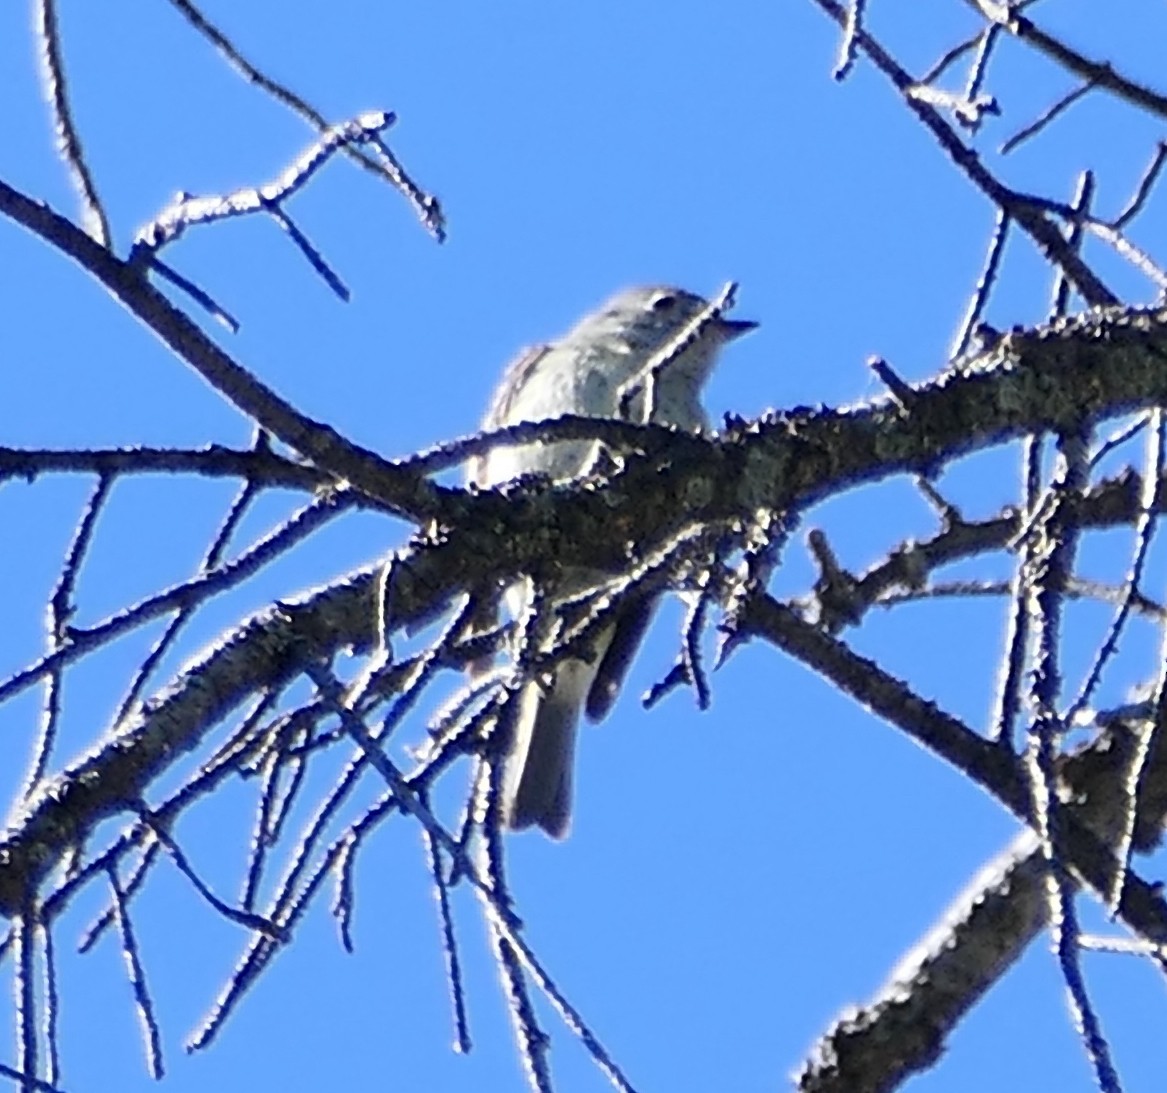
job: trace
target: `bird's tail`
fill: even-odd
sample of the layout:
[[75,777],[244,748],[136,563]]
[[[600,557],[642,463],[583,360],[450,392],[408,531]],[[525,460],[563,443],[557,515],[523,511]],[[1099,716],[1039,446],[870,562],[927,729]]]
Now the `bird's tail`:
[[581,661],[568,659],[558,667],[551,687],[547,689],[535,682],[528,684],[520,697],[519,708],[504,776],[503,795],[504,818],[508,827],[517,830],[537,824],[554,838],[564,838],[569,828],[573,794],[573,774],[575,743],[580,714],[595,668]]

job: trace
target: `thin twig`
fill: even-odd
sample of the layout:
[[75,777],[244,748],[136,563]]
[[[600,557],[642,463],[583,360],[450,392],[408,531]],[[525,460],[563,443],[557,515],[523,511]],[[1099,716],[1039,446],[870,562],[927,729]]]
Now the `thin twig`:
[[866,9],[866,0],[851,0],[847,22],[844,27],[837,61],[831,76],[838,81],[844,80],[853,68],[857,54],[855,43],[855,32],[862,24]]
[[[186,604],[178,610],[139,667],[121,703],[114,720],[115,725],[124,719],[138,700],[154,668],[171,647],[194,612],[195,604]],[[235,531],[251,506],[259,496],[262,488],[248,480],[242,486],[237,497],[232,503],[219,529],[214,535],[199,567],[199,574],[205,574],[217,568]],[[259,453],[270,450],[270,440],[262,430],[257,430],[253,450]]]
[[953,341],[949,358],[959,357],[968,347],[975,331],[980,323],[991,292],[995,286],[1012,218],[1003,208],[999,208],[995,225],[990,240],[982,273],[976,285],[961,325]]
[[681,356],[724,311],[732,307],[737,287],[737,282],[727,282],[718,296],[693,317],[665,344],[656,351],[633,376],[621,384],[617,392],[620,417],[630,418],[634,399],[639,396],[643,397],[642,410],[638,416],[639,422],[646,423],[652,420],[656,411],[655,387],[660,375]]
[[16,1065],[23,1077],[22,1091],[32,1088],[39,1076],[37,1000],[35,964],[36,940],[36,925],[40,918],[35,892],[27,891],[20,912],[12,923],[12,938],[15,949],[14,976],[16,1018],[16,1037],[18,1049]]
[[442,941],[442,948],[446,963],[446,977],[453,1009],[455,1037],[454,1048],[458,1053],[467,1054],[472,1048],[466,1008],[465,987],[449,895],[449,887],[440,848],[429,831],[423,828],[422,833],[429,868],[439,913]]
[[1037,135],[1062,113],[1096,86],[1093,82],[1086,82],[1064,95],[1033,121],[1003,142],[999,150],[1002,155],[1009,154],[1026,141]]
[[282,205],[305,187],[316,172],[338,151],[352,144],[367,144],[379,138],[380,133],[394,122],[393,114],[370,112],[329,128],[273,181],[262,186],[245,188],[226,195],[197,198],[183,195],[138,232],[130,257],[132,266],[150,265],[158,252],[192,226],[262,212],[272,216],[289,235],[316,271],[342,299],[348,300],[348,291],[317,250],[294,224]]
[[1167,160],[1167,142],[1161,140],[1157,143],[1155,153],[1143,174],[1128,205],[1113,221],[1113,226],[1117,229],[1122,229],[1141,211],[1150,195]]
[[108,874],[116,920],[121,938],[123,955],[142,1031],[149,1073],[156,1081],[164,1078],[165,1071],[161,1047],[161,1037],[141,960],[140,952],[118,877],[116,867],[111,865]]
[[1122,76],[1110,62],[1092,60],[1042,30],[1028,18],[1020,14],[1021,6],[999,0],[966,0],[967,4],[1020,40],[1034,47],[1070,72],[1106,91],[1162,119],[1167,121],[1167,97]]
[[281,527],[259,541],[245,553],[214,570],[155,594],[91,627],[75,630],[68,645],[38,660],[0,684],[0,701],[6,700],[28,687],[48,673],[63,667],[127,632],[173,610],[200,603],[243,582],[278,555],[285,552],[332,518],[340,508],[337,494],[328,494],[318,499],[294,515]]
[[1071,724],[1088,703],[1101,679],[1105,667],[1115,653],[1136,599],[1140,593],[1140,585],[1159,520],[1156,510],[1160,494],[1160,478],[1164,465],[1164,412],[1158,408],[1149,414],[1151,424],[1146,455],[1142,502],[1135,528],[1135,552],[1123,582],[1123,597],[1077,696],[1064,716]]
[[[72,542],[69,546],[59,579],[51,597],[47,614],[49,656],[59,651],[71,641],[69,622],[76,610],[73,598],[77,577],[91,542],[96,523],[103,510],[113,483],[112,476],[101,475],[85,505]],[[44,775],[55,741],[60,712],[60,701],[63,684],[62,668],[48,673],[46,680],[46,693],[38,737],[34,745],[30,764],[20,796],[26,800],[37,788]]]
[[[857,43],[876,66],[896,87],[909,109],[933,135],[953,163],[969,181],[1003,211],[1009,213],[1050,262],[1063,268],[1081,294],[1092,306],[1116,305],[1120,299],[1081,258],[1067,247],[1060,230],[1039,212],[1039,206],[1006,187],[987,169],[976,154],[952,129],[935,108],[914,93],[920,86],[874,38],[861,29],[856,32]],[[841,27],[845,24],[846,12],[838,0],[812,0]]]
[[[248,61],[224,33],[217,27],[189,0],[169,0],[199,33],[203,34],[235,69],[247,80],[292,110],[321,133],[330,127],[322,114],[284,85],[269,77]],[[380,162],[368,159],[356,146],[345,147],[345,152],[364,168],[388,180],[406,196],[425,225],[440,243],[445,237],[444,217],[437,199],[420,188],[395,159],[386,147],[374,145]]]
[[52,106],[59,149],[70,175],[82,206],[81,222],[84,229],[99,245],[109,248],[112,236],[106,213],[87,163],[79,134],[72,116],[60,42],[55,0],[36,0],[36,33],[41,45],[42,74],[47,98]]

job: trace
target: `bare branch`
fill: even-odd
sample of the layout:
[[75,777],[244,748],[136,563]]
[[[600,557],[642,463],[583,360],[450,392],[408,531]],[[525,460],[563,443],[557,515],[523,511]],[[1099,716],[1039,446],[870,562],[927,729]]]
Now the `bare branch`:
[[[1083,297],[1093,306],[1116,305],[1118,298],[1066,243],[1059,231],[1031,202],[1003,186],[981,162],[974,150],[968,147],[947,124],[932,105],[916,94],[919,84],[869,35],[860,28],[855,35],[860,47],[899,91],[905,104],[936,138],[953,163],[972,183],[1004,212],[1008,213],[1033,240],[1042,254],[1054,264],[1063,269]],[[846,17],[842,6],[835,0],[813,0],[842,27]]]
[[[236,70],[247,80],[287,106],[322,133],[330,127],[323,115],[289,88],[267,76],[245,58],[225,34],[217,27],[189,0],[169,0],[198,32],[204,35]],[[378,141],[373,144],[377,159],[370,160],[354,145],[345,146],[346,153],[364,168],[385,178],[407,197],[424,224],[441,243],[445,237],[445,221],[440,205],[436,198],[421,189],[401,166],[388,148]]]
[[1167,97],[1120,75],[1109,62],[1091,60],[1041,29],[1019,11],[1019,5],[990,0],[965,0],[968,4],[1007,32],[1046,55],[1068,71],[1088,82],[1162,119],[1167,119]]

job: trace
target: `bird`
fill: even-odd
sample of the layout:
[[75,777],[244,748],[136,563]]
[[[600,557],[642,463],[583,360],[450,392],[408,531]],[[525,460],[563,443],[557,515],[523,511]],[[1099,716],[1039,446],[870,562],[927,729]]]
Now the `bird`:
[[[699,397],[724,345],[757,327],[754,321],[729,319],[700,296],[671,285],[626,288],[587,315],[558,340],[522,351],[504,371],[482,424],[483,431],[570,414],[653,422],[691,431],[709,428]],[[506,828],[519,831],[536,825],[554,839],[565,838],[571,823],[576,736],[581,712],[595,723],[607,715],[654,611],[656,597],[642,596],[621,605],[611,626],[594,638],[591,661],[568,656],[559,662],[548,679],[527,681],[520,690],[501,779],[502,817]],[[470,462],[469,479],[480,488],[494,487],[523,475],[542,474],[558,481],[584,475],[602,449],[596,440],[570,440],[494,447]],[[553,591],[559,598],[587,590],[611,575],[578,567],[557,578]],[[533,594],[529,579],[511,584],[504,597],[509,611],[519,618]],[[679,339],[684,342],[649,381],[647,373]],[[630,399],[639,381],[640,393]]]

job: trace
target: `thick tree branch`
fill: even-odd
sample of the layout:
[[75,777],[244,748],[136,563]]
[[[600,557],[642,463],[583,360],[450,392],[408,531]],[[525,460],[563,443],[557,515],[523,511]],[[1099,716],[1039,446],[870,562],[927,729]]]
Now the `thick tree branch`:
[[[1045,868],[1037,837],[1027,829],[980,871],[920,941],[907,953],[871,1001],[844,1014],[815,1045],[796,1085],[804,1093],[884,1093],[933,1064],[959,1020],[1012,966],[1047,924],[1049,905],[1045,890]],[[1110,845],[1119,835],[1128,803],[1121,786],[1139,742],[1135,725],[1119,720],[1085,750],[1062,761],[1062,771],[1073,816]],[[1157,843],[1167,809],[1167,749],[1157,740],[1139,803],[1134,845],[1144,853]]]
[[[386,607],[394,627],[434,614],[460,589],[487,586],[547,557],[600,569],[624,565],[624,543],[638,543],[643,552],[675,535],[681,524],[728,528],[761,508],[795,511],[853,486],[904,471],[929,469],[968,451],[1075,420],[1123,413],[1167,399],[1167,372],[1161,361],[1167,328],[1161,312],[1111,311],[1005,336],[977,359],[913,389],[910,410],[886,401],[847,410],[808,410],[735,426],[716,442],[679,437],[677,445],[628,461],[606,489],[515,485],[479,496],[451,489],[435,495],[406,484],[405,493],[427,505],[453,498],[462,526],[419,541],[403,558]],[[239,661],[213,689],[220,700],[176,731],[151,729],[145,716],[141,740],[132,733],[118,739],[128,753],[146,748],[132,766],[143,773],[130,780],[135,793],[172,758],[189,747],[252,688],[267,685],[300,662],[291,653],[300,647],[280,608],[266,624],[255,619],[229,640],[223,650],[240,654],[254,645],[261,667],[248,674]],[[111,808],[119,807],[120,777],[107,789],[90,785],[94,771],[83,763],[67,772],[46,798],[78,782],[82,802],[92,794]],[[39,873],[83,831],[98,813],[69,807],[70,821],[53,821],[55,852],[36,855]],[[309,634],[331,633],[334,648],[351,642],[341,632],[367,634],[372,623],[362,619],[344,628],[303,617]],[[19,839],[26,822],[19,821],[8,843],[0,844],[0,877],[20,878],[30,866],[13,864],[11,838]],[[342,583],[327,592],[359,612],[355,600],[371,603]],[[0,878],[0,906],[11,908],[16,889]],[[188,685],[198,689],[197,672]]]

